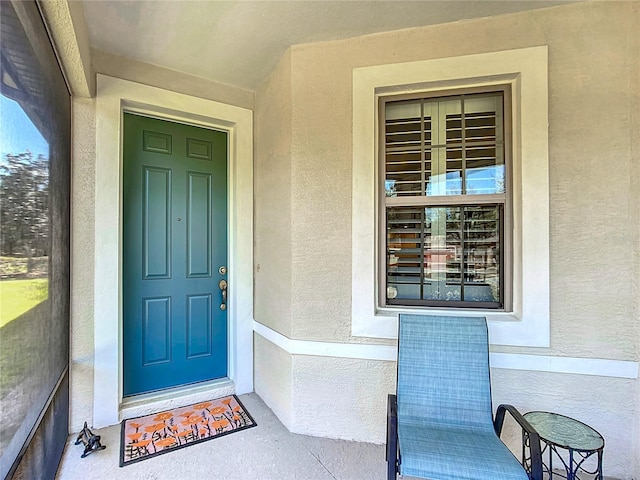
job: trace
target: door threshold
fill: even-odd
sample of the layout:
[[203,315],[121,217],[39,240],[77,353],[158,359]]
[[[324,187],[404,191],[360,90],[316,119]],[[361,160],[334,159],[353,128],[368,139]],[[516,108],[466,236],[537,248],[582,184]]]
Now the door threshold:
[[205,382],[177,387],[160,391],[137,395],[123,398],[121,402],[119,415],[120,421],[131,418],[134,418],[188,405],[210,400],[235,393],[235,385],[233,381],[226,378]]

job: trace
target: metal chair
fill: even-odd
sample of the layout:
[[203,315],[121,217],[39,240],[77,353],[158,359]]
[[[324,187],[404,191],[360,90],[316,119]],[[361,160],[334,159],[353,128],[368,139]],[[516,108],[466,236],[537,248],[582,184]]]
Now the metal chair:
[[[542,480],[542,464],[539,435],[512,405],[499,405],[494,422],[492,413],[487,326],[484,317],[433,316],[400,314],[398,343],[398,374],[396,395],[389,395],[387,418],[387,446],[388,480],[395,479],[397,474],[434,480]],[[528,435],[530,456],[525,462],[530,475],[499,438],[507,410]]]

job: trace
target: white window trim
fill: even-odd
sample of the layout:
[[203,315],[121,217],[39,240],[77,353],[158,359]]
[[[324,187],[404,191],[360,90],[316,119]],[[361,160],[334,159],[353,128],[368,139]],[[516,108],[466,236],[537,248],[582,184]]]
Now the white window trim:
[[[549,347],[550,342],[549,315],[549,188],[548,163],[548,55],[546,46],[431,60],[357,68],[353,70],[352,288],[352,335],[379,338],[397,338],[397,315],[401,312],[482,315],[488,319],[490,343],[497,345]],[[512,111],[513,153],[512,157],[513,247],[513,295],[511,311],[386,307],[378,305],[377,251],[378,247],[378,179],[377,105],[380,96],[468,87],[484,86],[510,83],[512,90]]]

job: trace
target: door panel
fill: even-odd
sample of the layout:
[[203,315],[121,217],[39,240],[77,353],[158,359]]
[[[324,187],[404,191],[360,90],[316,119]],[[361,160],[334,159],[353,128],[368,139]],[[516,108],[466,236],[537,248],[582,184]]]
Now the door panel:
[[219,378],[227,376],[227,324],[226,309],[220,309],[222,296],[217,282],[226,277],[218,273],[219,266],[227,264],[227,135],[222,132],[124,113],[123,216],[123,351],[125,396]]
[[171,362],[171,300],[169,296],[163,298],[146,298],[142,299],[143,306],[142,329],[142,339],[143,343],[142,360],[142,365],[145,366],[162,363]]
[[169,278],[171,261],[171,231],[170,227],[171,203],[171,170],[143,167],[144,175],[144,183],[142,195],[144,200],[143,227],[143,257],[145,261],[144,279],[159,278]]
[[211,354],[211,335],[210,330],[212,310],[212,297],[209,293],[205,295],[192,295],[188,297],[187,326],[187,358],[194,358],[200,356]]
[[205,175],[200,173],[188,172],[188,185],[187,200],[188,204],[187,229],[187,235],[188,277],[206,277],[211,276],[211,220],[211,175]]

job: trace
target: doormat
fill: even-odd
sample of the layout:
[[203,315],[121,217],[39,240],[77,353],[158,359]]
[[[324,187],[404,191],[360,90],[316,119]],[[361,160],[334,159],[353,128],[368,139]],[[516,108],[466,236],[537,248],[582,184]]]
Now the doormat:
[[232,395],[209,401],[199,403],[137,418],[124,420],[121,429],[120,467],[166,453],[252,427],[257,425],[254,420],[236,396]]

